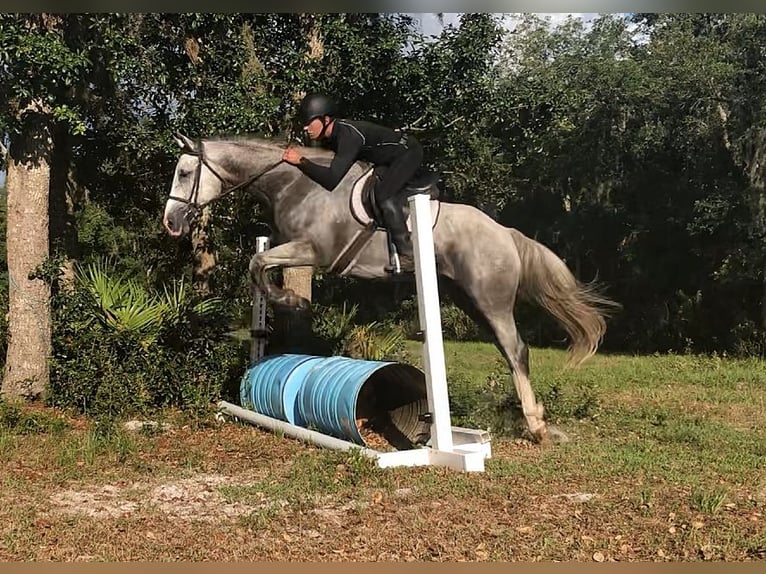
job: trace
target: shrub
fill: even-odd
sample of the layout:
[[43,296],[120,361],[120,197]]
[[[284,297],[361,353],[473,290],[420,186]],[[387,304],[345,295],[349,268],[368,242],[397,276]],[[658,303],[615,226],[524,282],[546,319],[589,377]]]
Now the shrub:
[[405,330],[400,324],[391,322],[373,322],[362,324],[355,324],[358,308],[356,304],[348,308],[345,303],[340,308],[329,306],[317,306],[314,314],[312,326],[313,334],[316,340],[315,345],[318,354],[341,355],[368,360],[390,360],[394,355],[402,350],[406,336]]
[[232,386],[236,386],[246,364],[246,357],[241,343],[228,335],[227,311],[220,301],[213,299],[199,299],[180,282],[157,293],[118,273],[106,263],[100,261],[77,271],[73,289],[59,294],[54,299],[53,353],[49,397],[50,404],[109,419],[126,415],[143,414],[158,408],[174,406],[184,409],[194,416],[203,416],[212,412],[210,403]]
[[355,326],[348,335],[343,344],[343,354],[353,358],[368,360],[390,360],[403,348],[405,337],[403,329],[397,325],[385,325],[374,322],[364,325]]
[[315,305],[312,326],[313,335],[318,340],[317,344],[320,348],[319,352],[323,354],[342,354],[344,343],[351,333],[355,326],[354,320],[358,311],[358,305],[355,304],[348,309],[345,302],[342,307]]
[[450,302],[442,304],[441,309],[442,329],[444,339],[459,341],[474,341],[480,339],[480,331],[478,326],[472,318],[455,304]]
[[19,435],[54,433],[59,433],[65,430],[68,425],[63,419],[45,411],[32,410],[22,404],[9,401],[0,398],[0,430]]
[[[469,427],[490,429],[495,436],[514,436],[529,435],[520,401],[514,389],[513,383],[503,361],[498,360],[495,367],[483,381],[475,381],[460,373],[448,372],[448,378],[451,416],[455,425]],[[536,399],[544,404],[545,412],[545,420],[549,423],[559,423],[567,421],[597,418],[600,408],[596,389],[591,383],[577,386],[561,384],[554,380],[536,391]]]

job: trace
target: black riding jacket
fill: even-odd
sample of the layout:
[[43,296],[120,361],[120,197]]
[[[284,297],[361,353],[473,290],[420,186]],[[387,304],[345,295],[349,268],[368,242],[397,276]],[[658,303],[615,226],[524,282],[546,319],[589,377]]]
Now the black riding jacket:
[[370,122],[336,119],[332,133],[322,144],[336,153],[328,167],[317,164],[303,157],[298,165],[301,171],[328,190],[334,189],[346,174],[356,160],[366,161],[376,165],[388,165],[408,149],[408,136],[400,132]]

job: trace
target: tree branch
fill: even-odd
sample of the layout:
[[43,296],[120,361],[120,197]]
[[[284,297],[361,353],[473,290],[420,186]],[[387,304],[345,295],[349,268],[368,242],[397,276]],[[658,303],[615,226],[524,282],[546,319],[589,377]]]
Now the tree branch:
[[459,117],[455,119],[449,123],[444,126],[443,127],[443,128],[447,128],[450,127],[456,123],[460,121],[465,119],[464,116],[459,116]]
[[728,120],[729,116],[721,103],[717,103],[717,109],[722,123],[723,135],[723,141],[724,145],[727,150],[731,150],[731,144],[729,135]]

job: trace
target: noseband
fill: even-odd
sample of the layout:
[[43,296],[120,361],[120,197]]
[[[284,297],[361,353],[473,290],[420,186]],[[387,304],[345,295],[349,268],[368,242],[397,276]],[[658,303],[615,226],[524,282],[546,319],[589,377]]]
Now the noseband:
[[172,195],[168,196],[171,199],[186,204],[194,213],[192,219],[197,216],[206,205],[213,200],[200,203],[198,199],[199,192],[201,171],[203,164],[223,185],[224,189],[216,199],[248,186],[281,164],[285,160],[280,160],[272,164],[259,173],[249,177],[240,183],[232,184],[216,170],[204,154],[204,146],[200,141],[197,150],[191,149],[186,149],[181,153],[198,157],[198,162],[195,170],[193,186],[191,195],[189,199]]

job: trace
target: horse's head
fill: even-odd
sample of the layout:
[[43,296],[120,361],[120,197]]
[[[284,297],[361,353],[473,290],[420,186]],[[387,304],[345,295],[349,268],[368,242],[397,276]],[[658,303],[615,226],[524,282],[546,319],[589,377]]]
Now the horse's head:
[[182,237],[189,232],[191,223],[205,205],[214,201],[224,195],[247,187],[263,176],[269,173],[282,163],[282,148],[274,143],[256,139],[214,140],[195,142],[178,132],[174,137],[181,149],[181,154],[175,169],[170,195],[166,205],[163,220],[164,226],[171,237]]
[[196,143],[184,135],[177,133],[173,137],[182,150],[176,166],[172,183],[170,196],[166,203],[163,220],[164,225],[170,237],[182,237],[189,233],[191,223],[203,206],[219,197],[222,192],[224,180],[220,169],[213,165],[207,156],[205,146],[203,142]]

